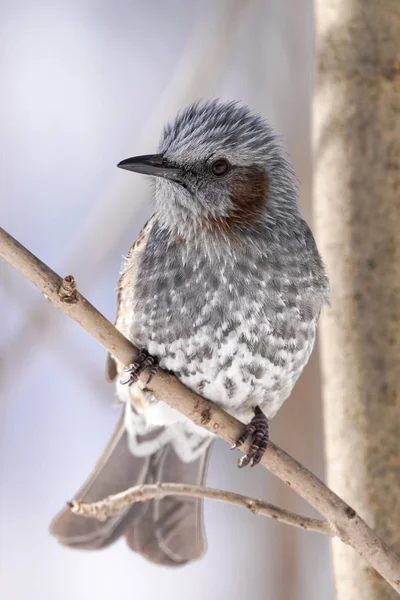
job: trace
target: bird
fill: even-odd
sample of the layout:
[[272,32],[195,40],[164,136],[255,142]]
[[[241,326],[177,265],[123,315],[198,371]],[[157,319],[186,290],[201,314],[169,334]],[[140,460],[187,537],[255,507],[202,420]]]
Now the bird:
[[[239,460],[239,467],[259,464],[269,440],[269,422],[289,396],[313,349],[320,313],[329,296],[329,283],[323,262],[310,229],[300,211],[296,176],[280,139],[266,119],[238,101],[211,100],[194,102],[164,126],[157,154],[131,157],[120,162],[117,167],[150,177],[154,184],[155,211],[126,256],[117,288],[119,300],[115,327],[141,349],[135,362],[127,368],[111,355],[108,359],[108,378],[115,380],[117,398],[125,405],[113,435],[90,477],[74,498],[92,502],[136,484],[163,482],[203,485],[214,436],[156,398],[137,376],[146,369],[150,380],[159,367],[173,373],[182,383],[246,424],[235,448],[251,438],[250,450]],[[154,563],[171,566],[184,565],[203,556],[206,546],[201,499],[185,497],[168,497],[128,506],[120,514],[102,522],[73,514],[67,507],[52,521],[51,532],[63,545],[78,548],[104,548],[124,535],[130,548]]]

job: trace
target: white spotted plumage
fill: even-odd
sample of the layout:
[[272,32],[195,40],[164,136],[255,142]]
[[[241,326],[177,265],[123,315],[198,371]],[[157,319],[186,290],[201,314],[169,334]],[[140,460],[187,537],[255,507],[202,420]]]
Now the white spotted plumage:
[[[124,335],[159,359],[161,367],[174,372],[185,385],[221,406],[246,423],[250,421],[257,405],[269,419],[273,417],[289,395],[312,351],[320,309],[327,298],[328,285],[323,266],[310,231],[300,214],[293,172],[269,125],[246,109],[231,103],[211,103],[191,107],[166,129],[159,148],[163,159],[181,170],[181,183],[157,178],[156,193],[157,211],[126,258],[119,286],[119,305],[116,326]],[[128,426],[132,438],[149,428],[166,425],[161,438],[154,443],[172,442],[182,461],[194,460],[207,442],[209,434],[135,384],[128,389],[117,383],[117,396],[127,404]],[[223,181],[217,181],[204,170],[210,155],[224,157],[233,163],[230,176]],[[151,444],[145,449],[132,440],[133,453],[152,452]]]

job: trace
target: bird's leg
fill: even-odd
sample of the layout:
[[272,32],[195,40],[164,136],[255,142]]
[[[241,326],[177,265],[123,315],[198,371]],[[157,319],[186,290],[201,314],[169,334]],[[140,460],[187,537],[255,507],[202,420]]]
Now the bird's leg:
[[254,416],[250,422],[245,428],[242,434],[238,439],[232,448],[240,447],[248,437],[252,437],[252,442],[249,451],[240,460],[238,464],[239,467],[244,467],[250,463],[252,467],[259,463],[264,453],[269,441],[269,424],[268,419],[264,414],[259,407],[256,407]]
[[157,358],[149,354],[145,348],[141,348],[135,362],[128,366],[123,369],[129,374],[127,378],[119,382],[124,385],[131,385],[137,381],[139,377],[146,369],[150,368],[150,373],[146,385],[149,384],[154,375],[156,374],[159,368],[159,362]]

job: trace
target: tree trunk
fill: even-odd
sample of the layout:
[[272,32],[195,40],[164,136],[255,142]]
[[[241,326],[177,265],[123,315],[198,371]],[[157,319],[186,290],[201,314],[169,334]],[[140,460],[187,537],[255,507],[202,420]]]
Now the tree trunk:
[[[314,108],[315,190],[314,200],[319,246],[327,265],[331,283],[331,307],[325,309],[321,325],[327,469],[328,482],[335,491],[353,506],[389,545],[400,552],[400,45],[400,4],[398,0],[316,0],[316,45],[317,69]],[[337,600],[382,600],[399,598],[353,550],[337,541],[333,547]]]

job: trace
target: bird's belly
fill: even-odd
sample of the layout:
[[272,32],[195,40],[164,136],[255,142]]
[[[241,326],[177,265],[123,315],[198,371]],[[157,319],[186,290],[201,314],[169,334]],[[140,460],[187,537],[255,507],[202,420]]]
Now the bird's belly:
[[282,307],[244,298],[232,300],[229,295],[221,305],[220,295],[215,295],[215,302],[207,302],[200,309],[188,295],[180,298],[182,306],[180,311],[171,303],[174,309],[160,303],[160,299],[147,298],[135,311],[129,298],[122,295],[120,304],[124,307],[116,327],[137,345],[144,347],[159,360],[162,368],[172,371],[184,385],[219,405],[241,420],[247,422],[252,418],[254,406],[259,406],[269,418],[273,417],[290,394],[310,356],[314,342],[318,314],[302,320],[297,306]]
[[220,406],[241,420],[247,422],[252,418],[254,406],[260,406],[268,418],[273,417],[290,394],[295,384],[310,356],[314,342],[314,331],[309,331],[301,344],[283,343],[272,335],[266,336],[261,340],[254,340],[251,336],[247,339],[239,332],[230,332],[228,336],[216,336],[215,330],[205,328],[197,331],[192,337],[178,339],[168,344],[152,339],[146,345],[148,351],[159,358],[161,367],[173,371],[183,384]]

